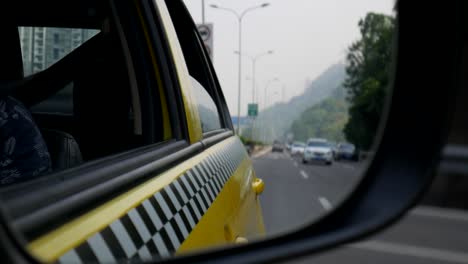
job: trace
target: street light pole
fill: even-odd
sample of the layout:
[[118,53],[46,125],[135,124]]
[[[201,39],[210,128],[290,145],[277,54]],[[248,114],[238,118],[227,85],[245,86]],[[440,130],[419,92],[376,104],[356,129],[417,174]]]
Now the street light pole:
[[255,77],[256,63],[258,59],[266,55],[274,54],[272,50],[270,50],[265,53],[260,54],[254,57],[253,60],[252,77],[252,103],[255,103],[255,94],[256,88]]
[[277,78],[272,78],[274,79],[270,79],[267,83],[264,89],[264,102],[263,100],[264,107],[264,111],[267,107],[267,89],[271,83],[279,81],[279,79]]
[[[256,90],[255,75],[256,63],[258,59],[266,55],[274,54],[273,53],[272,49],[268,51],[263,53],[261,53],[253,57],[249,55],[245,54],[241,54],[242,55],[246,56],[247,58],[251,59],[252,63],[252,104],[255,104],[256,100],[255,101]],[[252,118],[251,122],[251,138],[254,139],[256,120],[255,118]],[[239,52],[240,51],[234,51],[235,54],[240,54]]]
[[202,0],[202,24],[205,24],[205,0]]
[[240,129],[240,121],[241,99],[241,79],[242,49],[242,41],[241,37],[242,29],[242,20],[247,13],[254,10],[259,8],[263,8],[269,6],[269,3],[265,3],[258,6],[254,6],[246,9],[240,14],[234,10],[233,9],[221,7],[217,5],[209,5],[213,8],[224,10],[230,12],[234,14],[238,20],[238,35],[239,33],[238,40],[238,49],[239,53],[238,58],[238,104],[237,119],[237,123],[236,134],[239,135]]
[[255,75],[256,61],[258,57],[256,57],[252,59],[252,104],[256,103],[255,102]]
[[[245,54],[241,54],[248,58],[252,61],[252,103],[254,103],[257,101],[255,100],[256,94],[256,84],[255,80],[256,70],[256,64],[257,60],[264,56],[273,54],[275,52],[272,50],[268,50],[267,52],[261,53],[253,57],[249,55]],[[239,54],[239,51],[234,51],[235,54]]]

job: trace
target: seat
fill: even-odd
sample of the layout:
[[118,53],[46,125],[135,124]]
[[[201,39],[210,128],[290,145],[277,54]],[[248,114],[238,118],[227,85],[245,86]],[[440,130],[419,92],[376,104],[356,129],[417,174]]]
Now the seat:
[[[1,128],[1,139],[0,146],[3,150],[5,145],[14,142],[8,154],[4,153],[0,155],[2,159],[14,161],[8,166],[0,168],[0,174],[4,173],[16,171],[20,173],[9,173],[0,184],[10,184],[46,174],[53,170],[64,169],[81,164],[81,156],[79,146],[71,135],[57,130],[53,130],[39,129],[28,108],[23,104],[14,99],[16,90],[12,90],[7,93],[3,90],[1,99],[12,106],[10,126]],[[18,29],[15,25],[7,25],[3,24],[1,28],[5,38],[0,44],[0,51],[2,59],[0,63],[0,90],[2,84],[20,81],[24,79],[23,66]],[[34,85],[34,80],[27,85],[33,85],[36,91],[40,90],[43,85]],[[20,118],[14,117],[13,110],[19,113]],[[10,140],[14,137],[14,141]]]
[[41,132],[43,137],[46,142],[50,155],[52,163],[52,167],[53,171],[57,171],[65,169],[74,167],[80,165],[83,161],[80,149],[78,144],[74,137],[69,134],[62,131],[51,129],[42,129]]
[[50,171],[50,157],[45,143],[36,124],[27,108],[19,101],[14,98],[9,94],[10,90],[3,89],[7,83],[19,81],[23,79],[23,70],[19,36],[17,27],[13,25],[2,24],[0,27],[3,37],[0,43],[0,78],[0,87],[1,91],[0,102],[0,185],[4,186],[28,180],[47,173]]

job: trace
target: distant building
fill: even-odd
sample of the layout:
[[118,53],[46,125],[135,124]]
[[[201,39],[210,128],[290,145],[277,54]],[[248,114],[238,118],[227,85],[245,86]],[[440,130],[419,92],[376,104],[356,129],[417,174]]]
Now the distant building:
[[97,30],[64,28],[30,27],[20,27],[19,30],[22,51],[25,76],[29,75],[45,69],[69,53],[74,49],[79,46],[97,33]]

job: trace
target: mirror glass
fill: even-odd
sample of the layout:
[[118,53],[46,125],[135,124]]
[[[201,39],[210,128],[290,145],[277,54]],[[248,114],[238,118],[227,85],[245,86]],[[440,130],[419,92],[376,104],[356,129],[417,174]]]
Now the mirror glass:
[[[245,0],[227,1],[205,0],[183,0],[195,22],[206,50],[202,51],[196,31],[180,12],[173,21],[173,33],[169,19],[183,10],[178,1],[157,1],[164,21],[143,21],[147,17],[137,16],[141,1],[71,1],[55,12],[55,1],[46,1],[40,5],[21,7],[10,12],[15,18],[7,24],[0,23],[4,32],[0,52],[3,64],[0,79],[0,91],[8,91],[0,97],[0,210],[5,212],[11,225],[32,254],[47,263],[91,263],[136,262],[162,258],[215,246],[248,242],[279,235],[314,222],[332,211],[349,196],[359,183],[374,155],[391,92],[392,45],[395,32],[394,0],[327,0],[317,1]],[[167,47],[149,36],[165,32],[171,46]],[[158,68],[159,59],[172,57],[177,64]],[[205,56],[211,57],[220,87],[215,82]],[[231,121],[237,137],[232,136]],[[16,88],[14,93],[2,88]]]
[[359,182],[373,154],[378,129],[382,119],[390,89],[390,67],[392,55],[392,41],[395,23],[392,0],[321,1],[261,1],[208,1],[204,11],[200,1],[185,1],[203,37],[208,36],[202,21],[211,27],[212,33],[206,42],[232,117],[234,128],[239,128],[239,134],[251,156],[256,175],[264,181],[265,187],[260,199],[267,236],[280,234],[316,220],[331,211],[351,193]]

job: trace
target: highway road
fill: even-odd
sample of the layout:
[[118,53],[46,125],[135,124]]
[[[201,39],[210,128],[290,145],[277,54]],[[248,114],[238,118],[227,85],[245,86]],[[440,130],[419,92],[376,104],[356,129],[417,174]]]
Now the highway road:
[[338,204],[343,199],[351,193],[360,178],[363,165],[353,162],[335,162],[331,165],[327,165],[320,163],[314,163],[302,164],[300,157],[292,157],[286,152],[270,152],[254,159],[254,166],[257,176],[263,179],[265,183],[265,190],[260,197],[262,205],[263,213],[265,220],[265,227],[268,233],[273,234],[277,234],[288,230],[292,227],[304,224],[305,220],[312,220],[316,219]]
[[[269,235],[278,234],[300,226],[327,213],[350,193],[359,180],[365,164],[348,162],[336,162],[330,166],[319,164],[302,164],[299,158],[292,158],[287,152],[281,153],[274,153],[268,152],[263,155],[252,158],[257,176],[263,179],[266,183],[265,190],[261,197],[265,226]],[[438,208],[434,207],[420,206],[413,210],[409,214],[396,224],[380,233],[357,243],[349,244],[328,252],[298,260],[290,263],[316,263],[320,264],[343,263],[413,263],[417,264],[422,263],[432,264],[439,263],[468,263],[468,213],[460,210]]]

